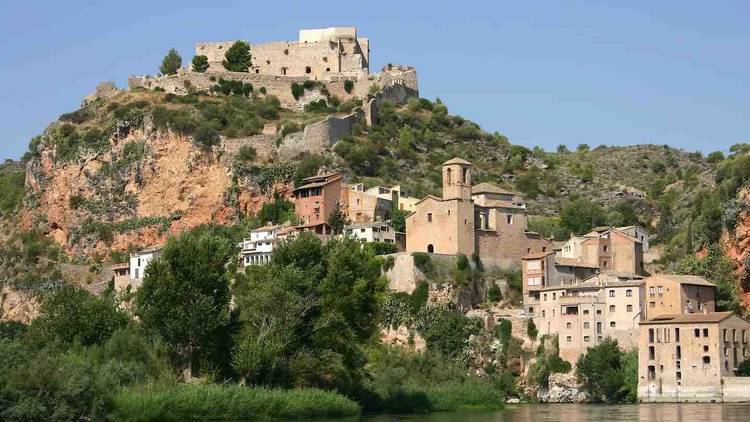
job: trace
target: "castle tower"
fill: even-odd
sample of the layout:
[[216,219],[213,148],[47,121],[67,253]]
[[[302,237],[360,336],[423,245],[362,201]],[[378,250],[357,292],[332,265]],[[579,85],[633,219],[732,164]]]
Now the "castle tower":
[[471,196],[471,187],[472,185],[471,176],[472,163],[460,158],[456,157],[442,164],[442,169],[443,199],[447,200],[452,199],[470,200]]

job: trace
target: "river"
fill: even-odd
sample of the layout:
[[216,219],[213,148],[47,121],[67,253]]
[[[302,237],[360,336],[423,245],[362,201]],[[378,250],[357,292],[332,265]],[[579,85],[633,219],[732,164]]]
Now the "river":
[[359,420],[363,422],[539,422],[549,422],[553,421],[572,422],[603,421],[609,422],[642,421],[667,422],[695,422],[744,421],[750,421],[750,404],[666,404],[601,405],[591,404],[530,404],[508,405],[504,410],[490,412],[476,411],[441,413],[413,416],[364,416]]

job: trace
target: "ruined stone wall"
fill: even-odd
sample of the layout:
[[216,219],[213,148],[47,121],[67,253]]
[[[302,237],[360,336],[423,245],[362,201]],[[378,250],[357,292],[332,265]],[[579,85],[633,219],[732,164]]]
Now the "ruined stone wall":
[[209,63],[209,67],[208,71],[223,71],[225,70],[222,64],[223,60],[224,60],[226,51],[236,42],[234,41],[227,41],[223,42],[211,42],[197,43],[195,55],[203,55],[207,57]]
[[286,160],[291,160],[305,153],[320,154],[332,146],[342,138],[347,135],[351,134],[352,126],[360,119],[360,114],[356,113],[351,114],[343,117],[330,116],[319,122],[307,125],[302,132],[293,133],[286,136],[279,148],[279,158]]
[[546,251],[550,251],[552,247],[551,243],[546,239],[540,236],[523,232],[508,232],[504,233],[488,230],[477,230],[475,235],[476,243],[476,248],[483,264],[488,268],[496,267],[501,268],[508,268],[519,265],[523,256],[528,254],[542,252],[546,247]]

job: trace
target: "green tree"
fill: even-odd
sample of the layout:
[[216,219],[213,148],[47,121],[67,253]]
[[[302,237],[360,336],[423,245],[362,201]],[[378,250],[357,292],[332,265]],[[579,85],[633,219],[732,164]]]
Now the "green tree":
[[159,69],[162,74],[167,75],[172,75],[176,74],[178,69],[182,66],[182,58],[176,50],[172,48],[165,56]]
[[680,263],[678,271],[680,274],[701,276],[716,284],[716,309],[719,311],[732,311],[742,314],[743,310],[741,299],[741,291],[732,262],[723,252],[721,244],[713,244],[708,249],[708,253],[701,258],[695,255],[690,255],[684,258]]
[[331,213],[329,220],[329,223],[334,234],[339,234],[343,232],[345,226],[350,223],[346,215],[340,202],[337,202],[334,209]]
[[241,328],[236,340],[237,346],[233,355],[233,365],[238,375],[248,383],[276,386],[306,386],[336,389],[343,392],[351,392],[361,380],[364,358],[361,348],[378,330],[378,312],[385,285],[380,273],[380,261],[356,239],[332,239],[325,245],[311,233],[303,233],[294,240],[282,242],[274,251],[274,258],[268,266],[249,267],[246,273],[236,276],[234,291],[240,316]]
[[220,144],[220,136],[218,131],[209,123],[204,122],[199,125],[195,130],[193,134],[193,139],[195,143],[201,146],[206,149],[210,149],[211,147]]
[[208,57],[204,55],[195,55],[192,60],[192,67],[195,72],[203,73],[207,71],[209,67]]
[[256,158],[257,154],[256,150],[250,145],[243,145],[239,150],[237,157],[240,161],[247,162],[252,161]]
[[225,59],[223,63],[224,68],[230,71],[239,72],[248,72],[248,68],[251,66],[251,57],[249,44],[243,41],[237,41],[225,52]]
[[288,221],[296,222],[296,217],[294,211],[294,204],[275,193],[273,201],[265,203],[262,207],[258,215],[258,217],[263,224],[269,222],[273,224],[282,224]]
[[128,322],[128,316],[119,309],[113,299],[107,296],[97,297],[77,287],[66,285],[43,300],[39,315],[33,322],[29,329],[29,334],[36,343],[42,345],[55,341],[70,345],[79,344],[86,346],[103,344],[117,330],[124,327]]
[[393,229],[397,232],[406,233],[406,218],[410,212],[406,210],[400,209],[392,209],[390,212],[390,218]]
[[202,226],[168,240],[160,257],[149,264],[143,283],[136,295],[135,311],[145,326],[162,337],[176,358],[185,378],[191,379],[194,354],[210,342],[212,336],[229,322],[229,278],[226,264],[233,257],[231,243],[224,237],[216,234],[210,227]]
[[597,226],[601,225],[604,221],[604,212],[600,206],[587,199],[582,197],[578,197],[566,204],[561,211],[560,216],[563,225],[569,230],[578,235],[585,233]]
[[619,348],[617,341],[607,337],[602,343],[589,349],[579,358],[576,369],[576,377],[583,389],[596,399],[600,399],[610,403],[614,403],[628,400],[633,395],[629,383],[633,380],[628,380],[629,375],[625,370],[627,366],[626,361],[627,357]]

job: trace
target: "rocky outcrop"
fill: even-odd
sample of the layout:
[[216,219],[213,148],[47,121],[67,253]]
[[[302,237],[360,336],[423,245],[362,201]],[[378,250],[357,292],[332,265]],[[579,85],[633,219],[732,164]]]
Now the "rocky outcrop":
[[571,372],[566,374],[554,373],[549,376],[549,384],[548,388],[540,388],[537,394],[537,398],[540,402],[551,403],[580,403],[592,401],[590,396],[581,390],[576,381],[574,374]]
[[744,188],[739,191],[737,195],[737,215],[735,229],[733,233],[725,231],[722,237],[722,244],[728,257],[735,263],[738,277],[738,282],[743,291],[742,299],[745,306],[750,308],[750,189]]
[[25,324],[29,324],[39,314],[39,303],[31,294],[9,288],[4,286],[0,292],[0,321],[16,321]]
[[278,154],[281,159],[288,160],[294,159],[304,154],[321,154],[333,146],[343,137],[351,134],[352,127],[362,116],[360,109],[354,113],[343,117],[329,116],[321,121],[307,125],[303,131],[289,134],[284,139],[279,148]]
[[111,81],[106,81],[100,83],[96,88],[94,92],[86,96],[82,102],[81,106],[83,107],[96,101],[100,99],[109,99],[117,95],[120,91],[116,86],[115,82]]

